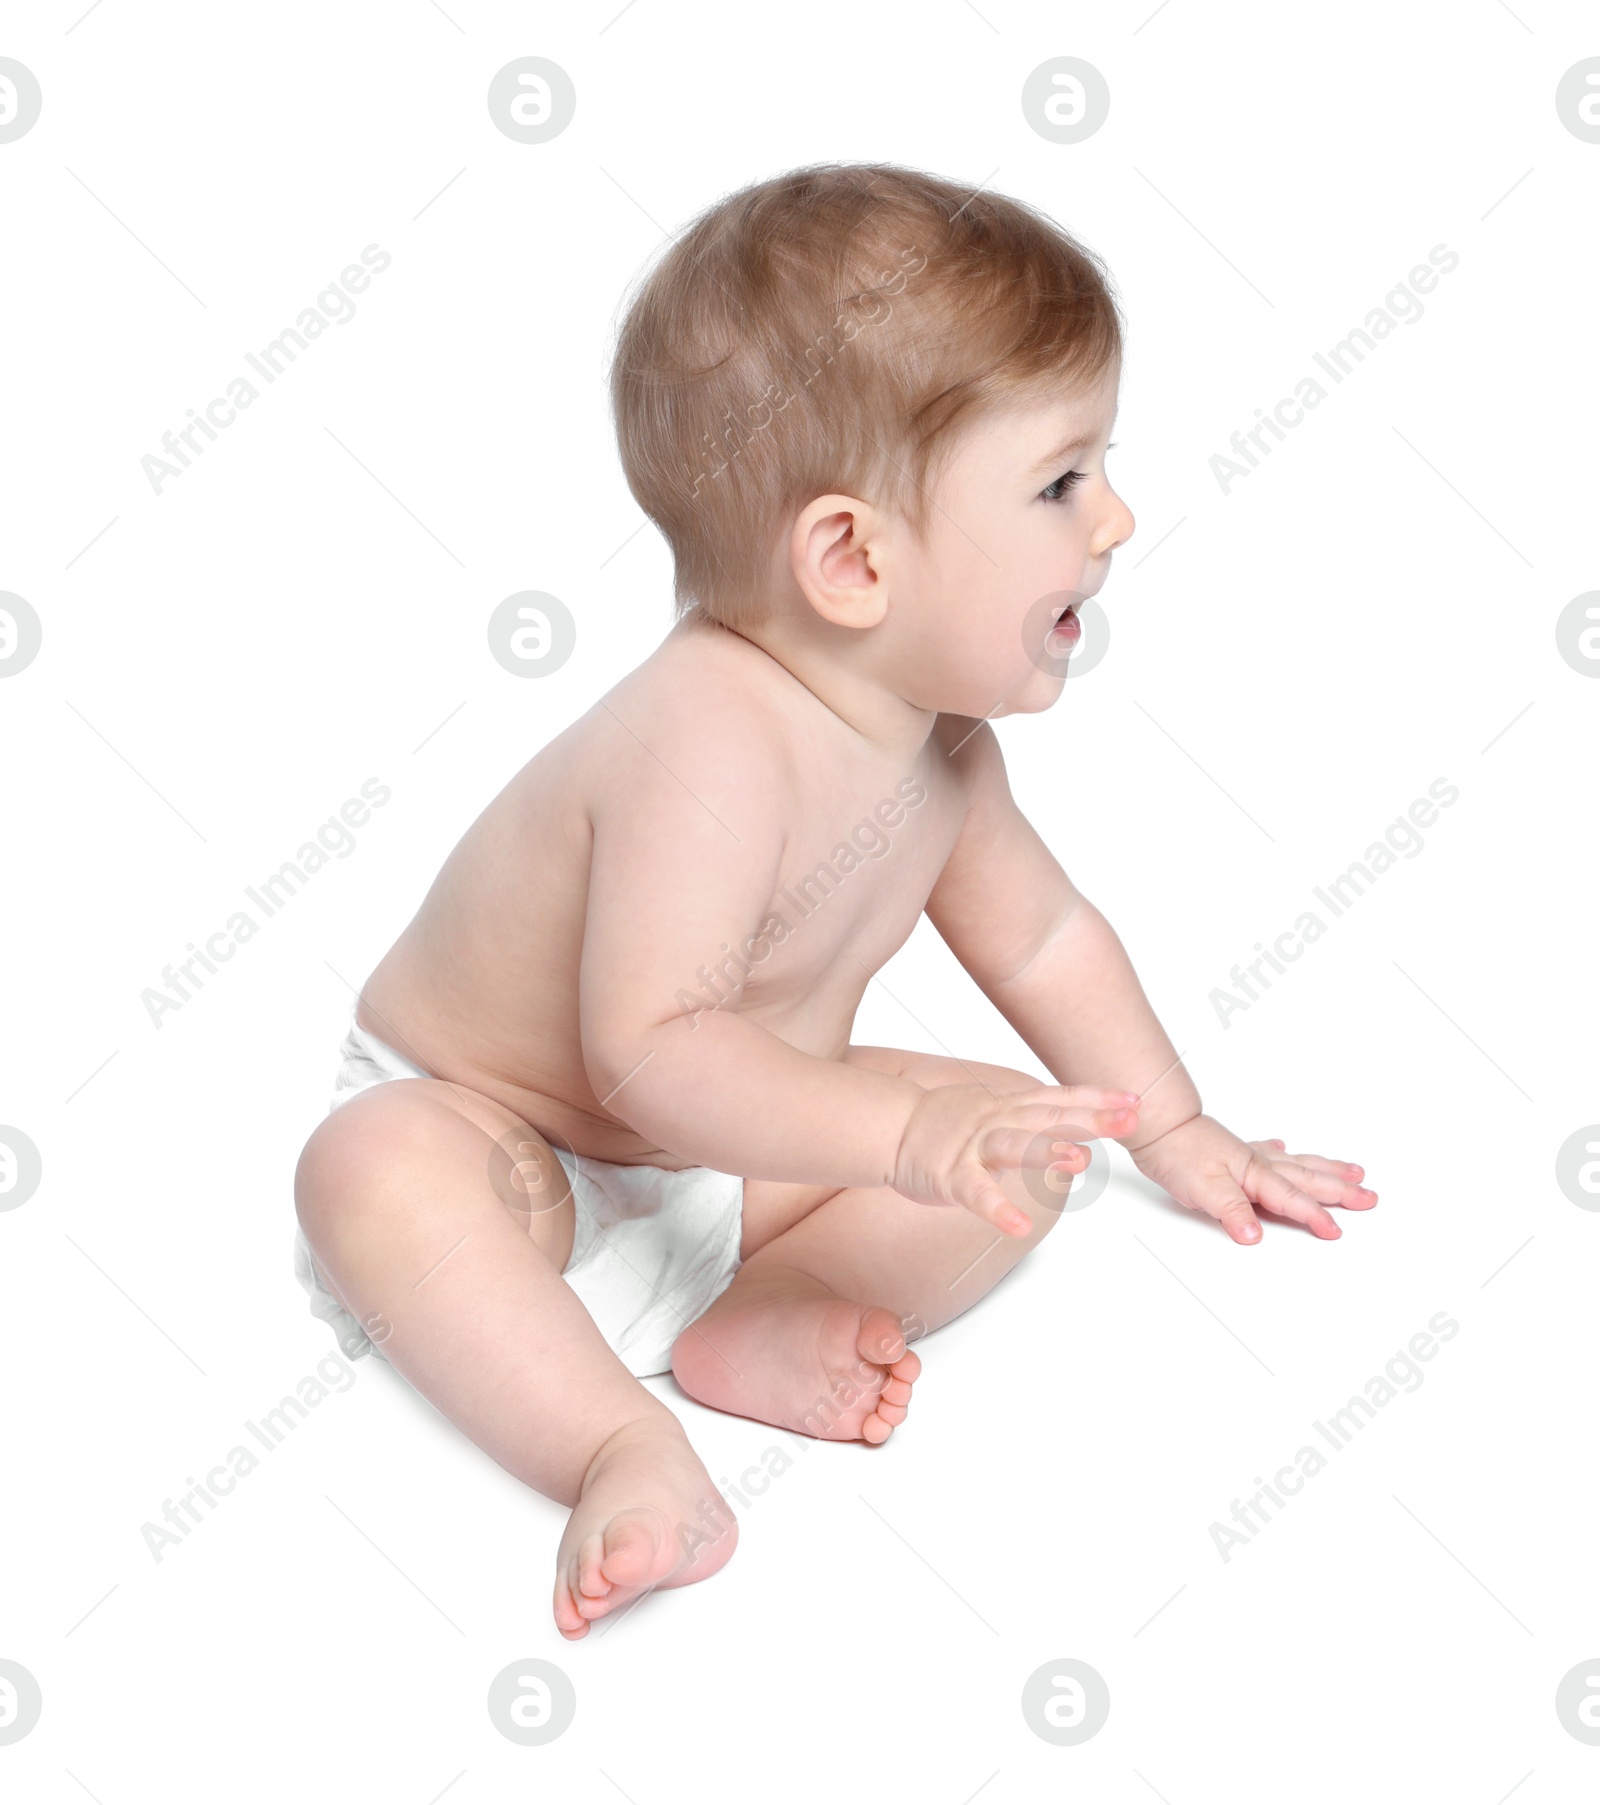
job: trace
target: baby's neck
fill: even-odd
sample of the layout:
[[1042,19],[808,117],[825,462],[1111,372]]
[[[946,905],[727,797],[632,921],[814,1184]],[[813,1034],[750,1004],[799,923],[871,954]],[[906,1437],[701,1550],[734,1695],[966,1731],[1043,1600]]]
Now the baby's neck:
[[882,750],[911,760],[926,742],[937,719],[937,711],[924,708],[904,696],[876,670],[859,633],[818,623],[815,631],[776,612],[760,623],[740,630],[738,635],[758,647],[841,721]]

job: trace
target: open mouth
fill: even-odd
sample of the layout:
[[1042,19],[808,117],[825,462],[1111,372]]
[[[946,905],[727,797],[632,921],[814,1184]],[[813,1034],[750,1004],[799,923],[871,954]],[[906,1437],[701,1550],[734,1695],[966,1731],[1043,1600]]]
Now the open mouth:
[[1049,645],[1052,650],[1069,649],[1081,641],[1082,629],[1077,612],[1080,603],[1075,601],[1065,609],[1055,622],[1049,635]]

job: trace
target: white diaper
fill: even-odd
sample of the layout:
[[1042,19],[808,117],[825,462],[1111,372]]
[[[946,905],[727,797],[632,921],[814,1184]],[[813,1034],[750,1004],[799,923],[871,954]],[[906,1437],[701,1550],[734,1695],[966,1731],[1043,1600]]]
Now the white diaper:
[[[744,1180],[700,1166],[679,1171],[604,1163],[554,1148],[572,1186],[575,1214],[574,1245],[563,1275],[616,1353],[637,1378],[670,1372],[670,1352],[677,1335],[725,1290],[739,1268]],[[395,1078],[432,1076],[357,1024],[353,1019],[343,1042],[330,1113],[367,1088]],[[294,1259],[295,1276],[308,1295],[312,1314],[330,1323],[347,1358],[382,1352],[332,1292],[297,1226]]]

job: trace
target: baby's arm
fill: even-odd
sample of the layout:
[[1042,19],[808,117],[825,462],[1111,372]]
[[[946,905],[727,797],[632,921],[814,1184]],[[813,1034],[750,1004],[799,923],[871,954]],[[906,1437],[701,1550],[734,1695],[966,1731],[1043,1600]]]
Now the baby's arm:
[[962,965],[1051,1073],[1064,1084],[1094,1073],[1098,1081],[1121,1085],[1142,1097],[1137,1131],[1117,1139],[1132,1152],[1201,1112],[1201,1097],[1156,1016],[1116,931],[1099,910],[1080,893],[1012,798],[996,734],[985,724],[960,746],[953,759],[969,786],[969,804],[962,833],[927,903],[926,913]]
[[1079,1139],[1134,1125],[1123,1096],[1094,1087],[1054,1087],[998,1098],[979,1085],[925,1090],[914,1081],[802,1051],[738,1012],[739,994],[714,1009],[700,972],[723,967],[728,950],[753,966],[761,963],[763,917],[777,886],[791,804],[783,760],[758,721],[722,720],[708,701],[702,732],[673,734],[669,724],[638,723],[638,752],[618,734],[617,765],[592,813],[590,884],[579,982],[580,1030],[587,1077],[604,1107],[658,1145],[694,1162],[749,1177],[850,1186],[891,1185],[919,1201],[960,1204],[1007,1232],[1026,1235],[1032,1226],[994,1181],[990,1169],[1016,1165],[1041,1129],[1070,1126]]
[[1362,1168],[1312,1155],[1287,1156],[1280,1141],[1244,1142],[1202,1112],[1200,1096],[1150,1005],[1120,939],[1104,916],[1075,887],[1011,797],[997,738],[985,724],[952,754],[969,787],[969,806],[962,832],[925,911],[965,968],[1057,1080],[1070,1085],[1087,1074],[1140,1094],[1138,1128],[1117,1136],[1140,1168],[1186,1206],[1214,1215],[1240,1243],[1260,1239],[1253,1203],[1303,1223],[1321,1238],[1338,1238],[1339,1229],[1322,1204],[1368,1208],[1377,1198],[1357,1185]]

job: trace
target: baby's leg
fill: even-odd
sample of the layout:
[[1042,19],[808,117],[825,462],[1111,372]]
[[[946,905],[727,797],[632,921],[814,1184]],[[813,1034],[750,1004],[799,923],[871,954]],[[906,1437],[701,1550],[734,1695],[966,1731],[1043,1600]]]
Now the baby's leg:
[[626,1369],[561,1274],[572,1244],[572,1203],[516,1214],[491,1182],[493,1142],[514,1134],[518,1160],[537,1159],[563,1190],[565,1174],[544,1141],[503,1107],[463,1086],[402,1078],[362,1092],[323,1121],[306,1144],[296,1175],[297,1212],[321,1270],[397,1371],[497,1462],[530,1487],[573,1509],[558,1551],[554,1604],[558,1627],[569,1639],[587,1635],[589,1622],[651,1590],[705,1578],[728,1560],[738,1539],[734,1519],[673,1414]]
[[[1017,1172],[997,1175],[1001,1187],[1034,1223],[1027,1238],[1004,1235],[968,1211],[917,1204],[889,1188],[849,1188],[835,1193],[748,1255],[732,1282],[673,1348],[673,1371],[683,1388],[703,1403],[815,1436],[881,1443],[905,1417],[921,1361],[906,1344],[963,1313],[1035,1246],[1060,1215],[1031,1196]],[[911,1078],[925,1088],[980,1081],[1002,1096],[1039,1082],[1009,1069],[887,1049],[851,1048],[850,1060]]]

